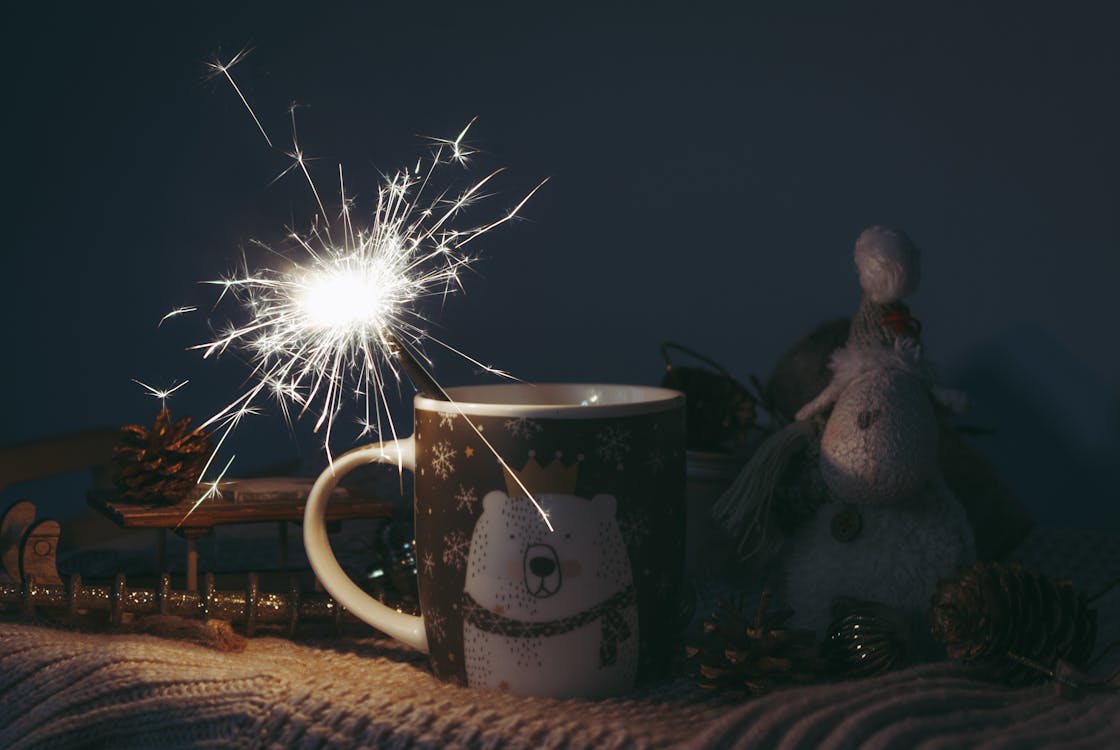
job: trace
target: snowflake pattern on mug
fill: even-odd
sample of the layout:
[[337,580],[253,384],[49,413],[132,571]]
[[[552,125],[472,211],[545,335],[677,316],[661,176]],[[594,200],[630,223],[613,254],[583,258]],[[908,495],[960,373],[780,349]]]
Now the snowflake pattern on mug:
[[450,431],[454,431],[454,420],[457,415],[455,412],[449,411],[438,411],[439,427],[441,429],[445,427]]
[[457,570],[463,569],[469,553],[470,539],[465,533],[459,530],[455,530],[443,536],[443,543],[442,562]]
[[434,557],[430,552],[426,552],[422,555],[421,562],[421,569],[426,576],[430,576],[434,573],[436,562]]
[[436,610],[425,615],[425,624],[427,631],[431,637],[438,640],[443,639],[446,633],[446,619],[443,614]]
[[525,417],[510,418],[504,422],[504,427],[513,437],[523,439],[529,439],[544,428],[536,421]]
[[477,493],[474,487],[466,487],[462,484],[459,484],[457,493],[453,496],[456,503],[456,509],[461,511],[465,510],[468,514],[473,514],[475,505],[478,501]]
[[446,441],[441,441],[432,446],[431,455],[431,467],[434,473],[442,479],[446,479],[454,470],[453,460],[456,454],[456,450],[452,447],[450,442]]
[[630,431],[619,425],[611,425],[598,433],[596,437],[598,445],[597,450],[598,455],[604,460],[615,464],[618,471],[623,470],[623,459],[630,449]]
[[633,547],[639,544],[649,535],[651,531],[648,514],[642,510],[635,510],[620,518],[620,530],[628,547]]

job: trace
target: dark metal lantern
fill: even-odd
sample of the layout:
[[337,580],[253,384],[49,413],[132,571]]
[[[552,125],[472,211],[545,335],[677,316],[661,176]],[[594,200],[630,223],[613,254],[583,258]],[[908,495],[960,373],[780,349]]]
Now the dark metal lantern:
[[[757,399],[723,367],[706,356],[675,342],[665,342],[660,349],[667,368],[660,385],[682,391],[686,396],[687,446],[688,450],[722,452],[732,451],[746,440],[748,431],[755,423]],[[670,358],[670,350],[675,350],[701,362],[711,368],[677,366]]]

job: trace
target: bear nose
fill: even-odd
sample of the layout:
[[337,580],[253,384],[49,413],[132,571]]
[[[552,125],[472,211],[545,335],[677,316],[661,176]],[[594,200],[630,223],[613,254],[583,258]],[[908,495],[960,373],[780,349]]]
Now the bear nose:
[[530,595],[539,598],[549,597],[559,592],[562,582],[562,569],[557,551],[548,544],[532,544],[525,550],[523,565],[524,582]]
[[543,578],[551,575],[556,569],[556,564],[554,560],[548,557],[537,556],[530,559],[529,564],[530,571],[535,575]]

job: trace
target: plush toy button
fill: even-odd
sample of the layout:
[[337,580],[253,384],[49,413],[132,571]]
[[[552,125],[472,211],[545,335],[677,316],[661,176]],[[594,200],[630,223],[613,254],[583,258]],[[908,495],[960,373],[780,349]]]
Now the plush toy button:
[[853,505],[845,503],[832,517],[830,526],[832,535],[838,542],[849,543],[858,537],[862,529],[862,517],[860,511]]

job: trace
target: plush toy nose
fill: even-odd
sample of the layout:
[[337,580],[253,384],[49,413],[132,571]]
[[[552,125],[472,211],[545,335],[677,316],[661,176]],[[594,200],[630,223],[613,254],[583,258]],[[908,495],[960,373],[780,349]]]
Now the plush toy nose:
[[535,575],[541,577],[546,577],[552,574],[556,569],[556,564],[554,560],[549,557],[537,556],[531,558],[529,562],[530,571]]

